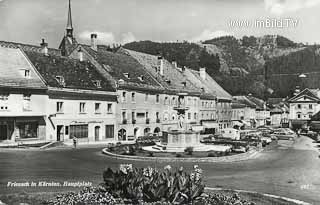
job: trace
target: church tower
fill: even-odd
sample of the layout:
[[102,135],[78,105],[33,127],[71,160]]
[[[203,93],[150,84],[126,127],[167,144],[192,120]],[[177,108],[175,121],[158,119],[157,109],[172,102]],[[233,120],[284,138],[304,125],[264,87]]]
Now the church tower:
[[69,4],[68,15],[67,23],[66,32],[67,37],[72,38],[73,38],[73,32],[72,19],[71,8],[71,4],[70,0],[69,0]]
[[69,4],[68,5],[68,11],[67,20],[66,33],[61,42],[59,48],[61,50],[61,54],[64,56],[69,56],[70,53],[78,44],[73,34],[72,16],[71,9],[71,0],[68,0]]

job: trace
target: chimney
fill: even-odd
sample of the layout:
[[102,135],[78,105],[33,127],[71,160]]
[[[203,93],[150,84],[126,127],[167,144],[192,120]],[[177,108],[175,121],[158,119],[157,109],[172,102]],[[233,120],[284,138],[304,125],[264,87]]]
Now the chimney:
[[97,51],[97,34],[93,33],[91,35],[91,48],[96,51]]
[[158,59],[160,65],[159,72],[162,77],[164,74],[164,61],[162,56],[159,56]]
[[206,68],[200,68],[199,71],[201,79],[206,80]]
[[80,61],[82,62],[84,60],[83,57],[83,52],[81,48],[81,46],[78,51],[78,56]]
[[48,56],[48,43],[45,42],[45,39],[42,39],[42,41],[40,45],[41,47],[41,53],[42,53],[47,56]]

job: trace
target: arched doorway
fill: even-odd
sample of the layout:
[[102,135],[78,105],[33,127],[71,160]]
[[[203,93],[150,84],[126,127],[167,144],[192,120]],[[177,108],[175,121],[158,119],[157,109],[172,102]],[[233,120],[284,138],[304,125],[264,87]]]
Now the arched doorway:
[[157,134],[160,132],[160,128],[158,127],[157,126],[154,130],[154,133]]
[[126,130],[124,129],[120,129],[118,132],[118,139],[121,141],[125,141],[126,139]]
[[144,131],[144,136],[148,136],[150,132],[150,128],[145,128]]
[[136,140],[139,136],[139,128],[135,127],[137,128],[134,128],[134,137]]
[[99,141],[100,135],[100,126],[95,126],[95,141]]

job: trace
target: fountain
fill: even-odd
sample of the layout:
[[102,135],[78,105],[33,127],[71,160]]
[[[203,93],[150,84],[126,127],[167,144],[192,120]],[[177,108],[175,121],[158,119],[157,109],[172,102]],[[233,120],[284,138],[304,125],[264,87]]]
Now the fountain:
[[184,97],[187,95],[183,93],[180,93],[178,99],[178,106],[173,109],[177,111],[178,119],[178,121],[177,130],[172,130],[168,132],[166,137],[164,138],[162,142],[162,146],[165,146],[167,151],[184,151],[185,148],[190,147],[196,147],[201,146],[200,141],[200,132],[193,131],[191,130],[191,126],[185,122],[185,113],[190,108],[186,106]]
[[162,142],[152,146],[147,146],[142,148],[146,151],[157,152],[184,152],[187,147],[192,147],[194,151],[202,151],[206,152],[211,151],[223,151],[230,150],[230,146],[216,145],[207,145],[200,143],[200,132],[192,130],[190,124],[186,123],[185,116],[186,111],[190,109],[185,105],[185,96],[188,95],[184,93],[180,93],[178,99],[178,106],[173,109],[177,111],[178,119],[176,130],[171,130],[167,132],[164,132]]

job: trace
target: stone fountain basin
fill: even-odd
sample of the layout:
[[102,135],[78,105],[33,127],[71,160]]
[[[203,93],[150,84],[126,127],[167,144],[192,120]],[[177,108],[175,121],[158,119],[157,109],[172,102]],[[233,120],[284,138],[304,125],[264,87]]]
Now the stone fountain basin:
[[[229,151],[231,150],[231,146],[227,145],[196,145],[198,146],[193,146],[193,151],[196,152],[211,152],[209,151],[224,152]],[[168,152],[166,153],[175,152],[184,152],[185,148],[186,147],[167,147],[167,149],[163,150],[163,145],[158,144],[156,145],[143,147],[142,149],[146,151],[155,152]]]

